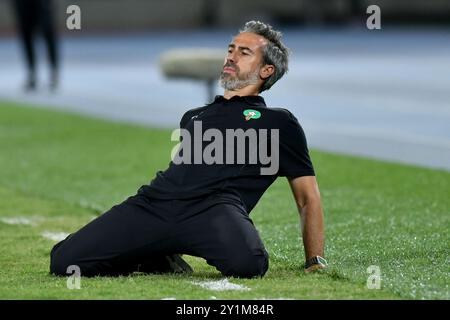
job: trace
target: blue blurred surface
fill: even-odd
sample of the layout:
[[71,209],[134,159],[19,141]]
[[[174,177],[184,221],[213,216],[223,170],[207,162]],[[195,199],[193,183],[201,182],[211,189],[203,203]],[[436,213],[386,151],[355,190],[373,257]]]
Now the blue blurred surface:
[[[396,29],[379,31],[359,30],[293,30],[285,30],[285,42],[292,50],[290,72],[268,92],[262,94],[269,106],[286,107],[296,115],[306,132],[310,146],[319,149],[450,170],[450,33],[449,29],[409,30]],[[169,49],[184,47],[203,47],[222,48],[224,52],[235,30],[207,32],[175,32],[122,35],[70,37],[62,38],[62,86],[58,92],[53,94],[48,91],[45,64],[39,67],[41,81],[38,93],[25,94],[20,87],[26,77],[18,39],[0,39],[0,99],[23,102],[73,111],[104,118],[141,123],[159,127],[176,128],[182,115],[187,109],[203,105],[206,101],[206,86],[201,83],[182,80],[166,80],[158,68],[159,55]],[[40,50],[41,61],[46,59],[44,50]],[[217,87],[218,95],[222,91]]]

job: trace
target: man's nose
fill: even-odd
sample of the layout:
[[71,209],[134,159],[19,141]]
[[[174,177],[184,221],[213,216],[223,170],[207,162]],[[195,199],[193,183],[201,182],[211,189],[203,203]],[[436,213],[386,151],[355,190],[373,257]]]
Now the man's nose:
[[236,56],[234,52],[230,53],[229,52],[226,58],[226,62],[228,62],[235,63],[236,61]]
[[225,64],[231,64],[231,65],[235,64],[235,62],[232,58],[228,58],[228,56],[225,60]]

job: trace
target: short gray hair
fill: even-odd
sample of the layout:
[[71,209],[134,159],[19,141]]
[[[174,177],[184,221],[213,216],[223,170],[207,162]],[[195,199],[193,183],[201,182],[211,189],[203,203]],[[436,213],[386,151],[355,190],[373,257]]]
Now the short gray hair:
[[263,49],[263,65],[267,64],[274,65],[275,69],[274,73],[264,82],[259,91],[261,92],[270,89],[274,83],[281,79],[288,70],[288,62],[289,50],[281,41],[282,33],[273,29],[271,25],[258,21],[248,21],[239,32],[249,32],[257,34],[265,38],[269,42]]

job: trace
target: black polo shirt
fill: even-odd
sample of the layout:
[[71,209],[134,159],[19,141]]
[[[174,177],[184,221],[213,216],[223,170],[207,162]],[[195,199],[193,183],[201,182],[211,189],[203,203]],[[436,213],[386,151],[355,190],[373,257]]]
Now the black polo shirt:
[[[183,116],[180,123],[180,128],[187,130],[193,137],[198,131],[200,121],[202,133],[209,129],[216,129],[223,133],[225,145],[227,130],[245,130],[253,128],[257,133],[266,128],[269,154],[272,154],[271,145],[271,133],[273,129],[278,129],[279,149],[278,148],[279,162],[278,169],[274,174],[262,175],[261,168],[270,165],[259,163],[250,162],[248,153],[245,158],[245,163],[226,163],[226,153],[232,150],[224,146],[223,162],[210,164],[195,162],[192,156],[190,163],[175,164],[173,160],[165,171],[159,171],[149,185],[141,187],[140,192],[144,192],[149,198],[174,200],[207,198],[222,199],[239,202],[249,213],[269,186],[273,183],[278,176],[292,177],[311,176],[315,175],[308,151],[306,139],[301,126],[293,114],[286,109],[278,108],[267,108],[263,98],[259,96],[235,96],[228,100],[221,96],[217,96],[213,102],[202,107],[187,111]],[[203,149],[214,139],[210,141],[201,141]],[[237,157],[236,143],[234,147],[234,156]],[[250,152],[250,148],[247,144],[245,151]],[[263,140],[258,137],[258,143]],[[197,132],[193,129],[197,125]]]

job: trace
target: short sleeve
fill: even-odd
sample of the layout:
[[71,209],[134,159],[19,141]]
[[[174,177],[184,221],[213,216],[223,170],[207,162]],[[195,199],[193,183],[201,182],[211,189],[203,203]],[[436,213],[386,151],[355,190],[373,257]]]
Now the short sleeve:
[[310,157],[306,139],[304,132],[300,124],[296,118],[292,113],[288,112],[288,115],[284,121],[283,125],[280,128],[280,134],[279,149],[280,165],[278,175],[281,176],[293,178],[303,176],[314,176],[315,174],[313,166]]
[[185,112],[180,121],[180,129],[182,128],[186,128],[186,126],[193,117],[193,116],[197,116],[202,113],[205,109],[205,107],[201,107],[197,108],[191,109]]
[[191,111],[190,110],[186,112],[185,112],[180,121],[180,129],[185,128],[187,123],[190,119],[190,115]]

